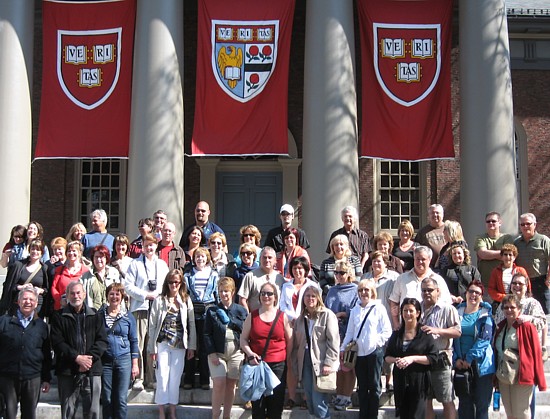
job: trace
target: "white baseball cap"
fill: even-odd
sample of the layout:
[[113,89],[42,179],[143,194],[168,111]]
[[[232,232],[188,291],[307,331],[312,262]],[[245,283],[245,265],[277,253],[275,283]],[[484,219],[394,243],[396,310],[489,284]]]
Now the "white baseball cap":
[[280,210],[280,214],[284,212],[287,212],[291,214],[294,214],[294,208],[289,204],[285,204],[281,206]]

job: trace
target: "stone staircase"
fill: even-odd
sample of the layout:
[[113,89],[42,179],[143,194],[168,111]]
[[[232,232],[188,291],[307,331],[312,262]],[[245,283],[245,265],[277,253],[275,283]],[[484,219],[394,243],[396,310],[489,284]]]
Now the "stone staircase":
[[[179,404],[177,408],[177,418],[211,419],[211,390],[194,389],[186,390],[180,389]],[[128,418],[153,419],[158,417],[158,409],[154,402],[154,390],[145,390],[140,392],[131,390],[128,397]],[[55,383],[48,394],[42,394],[37,411],[37,419],[47,419],[60,416],[60,408]],[[536,400],[536,419],[550,418],[550,391],[540,393],[537,389]],[[393,396],[383,392],[378,419],[395,418]],[[331,418],[359,418],[357,395],[354,393],[352,400],[354,407],[343,412],[331,409]],[[237,392],[237,396],[231,414],[232,419],[246,419],[252,417],[251,412],[242,408],[243,403]],[[292,410],[284,410],[283,418],[309,419],[308,411],[296,407]],[[499,412],[494,412],[490,408],[489,419],[506,418],[502,405]],[[443,417],[441,404],[434,403],[436,414],[439,419]],[[550,361],[545,364],[546,379],[550,385]],[[298,398],[301,399],[301,393],[298,389]]]

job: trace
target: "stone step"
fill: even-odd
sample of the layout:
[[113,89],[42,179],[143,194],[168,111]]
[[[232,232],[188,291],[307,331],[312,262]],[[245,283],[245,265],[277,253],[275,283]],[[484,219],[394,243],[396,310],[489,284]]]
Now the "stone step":
[[[208,406],[200,406],[178,405],[176,410],[178,418],[211,419],[211,408]],[[156,405],[135,403],[129,405],[128,418],[153,419],[158,418],[158,409]],[[49,419],[53,417],[60,417],[60,406],[55,404],[40,403],[37,409],[37,419]],[[295,408],[292,410],[285,410],[281,418],[288,419],[309,419],[308,411]],[[331,409],[331,417],[336,419],[359,418],[359,413],[357,409],[349,409],[344,412]],[[231,416],[232,419],[248,419],[252,417],[251,412],[243,409],[237,406],[232,409]],[[378,419],[395,419],[395,414],[393,407],[383,407],[379,409]],[[550,418],[550,406],[537,406],[535,419],[546,419]],[[489,419],[506,419],[503,406],[499,412],[489,411]],[[435,406],[436,418],[443,418],[442,407]]]

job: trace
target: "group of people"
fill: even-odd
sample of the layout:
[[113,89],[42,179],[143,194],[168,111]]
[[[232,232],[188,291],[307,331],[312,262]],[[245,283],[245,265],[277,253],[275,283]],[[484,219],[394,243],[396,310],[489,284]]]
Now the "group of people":
[[[520,237],[500,233],[501,219],[496,211],[486,214],[487,232],[475,239],[479,269],[471,264],[470,253],[459,222],[444,219],[443,208],[436,204],[428,207],[429,223],[416,234],[408,219],[399,224],[397,240],[386,230],[371,237],[358,227],[357,209],[347,206],[341,211],[342,227],[331,234],[327,248],[328,257],[318,265],[313,264],[307,251],[310,245],[305,231],[293,226],[294,208],[287,203],[280,208],[281,225],[269,231],[263,243],[261,233],[254,224],[241,227],[239,249],[229,253],[224,231],[209,219],[209,204],[201,200],[195,208],[195,222],[186,228],[178,245],[174,241],[178,231],[162,209],[138,222],[140,236],[131,242],[124,233],[114,237],[107,232],[107,215],[102,209],[90,213],[91,232],[78,222],[66,236],[51,240],[51,254],[43,239],[44,232],[38,221],[13,228],[0,260],[8,270],[0,303],[0,339],[13,345],[0,345],[0,393],[4,395],[8,417],[14,417],[20,399],[23,419],[33,417],[40,391],[49,391],[52,347],[63,418],[74,418],[80,399],[89,417],[126,417],[128,389],[154,388],[160,418],[175,418],[180,387],[209,389],[212,378],[212,418],[229,418],[237,384],[250,400],[253,418],[281,418],[288,390],[287,408],[298,405],[297,389],[301,383],[308,412],[318,418],[330,418],[330,409],[347,410],[357,384],[360,417],[376,417],[383,388],[395,395],[396,413],[403,418],[434,417],[432,399],[442,402],[446,419],[456,417],[453,384],[454,370],[472,377],[469,394],[459,394],[458,417],[487,418],[493,388],[499,388],[508,418],[527,418],[534,414],[534,386],[545,389],[543,362],[546,358],[547,313],[550,302],[548,267],[550,239],[536,232],[536,219],[531,213],[520,216]],[[261,365],[265,362],[281,383],[262,394],[242,374],[242,364]],[[355,368],[345,368],[343,358],[349,343],[358,345]],[[317,379],[335,376],[335,396],[318,389]],[[512,379],[499,368],[515,356],[522,358]],[[15,344],[28,349],[14,352]]]

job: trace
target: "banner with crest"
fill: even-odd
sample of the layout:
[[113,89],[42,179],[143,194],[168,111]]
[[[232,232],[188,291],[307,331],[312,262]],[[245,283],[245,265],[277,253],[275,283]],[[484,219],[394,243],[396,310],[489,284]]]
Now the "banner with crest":
[[361,156],[394,160],[408,160],[413,161],[454,157],[451,111],[451,64],[450,57],[452,29],[452,0],[432,0],[410,1],[386,0],[362,0],[357,2],[358,6],[361,32],[362,73],[362,117]]
[[195,115],[192,143],[192,154],[197,156],[204,155],[288,155],[288,124],[287,117],[289,57],[294,7],[294,0],[235,0],[230,2],[223,0],[198,0],[198,40]]
[[86,2],[43,0],[43,70],[40,118],[35,158],[85,158],[104,157],[123,158],[128,157],[131,104],[132,67],[136,0],[126,0]]

